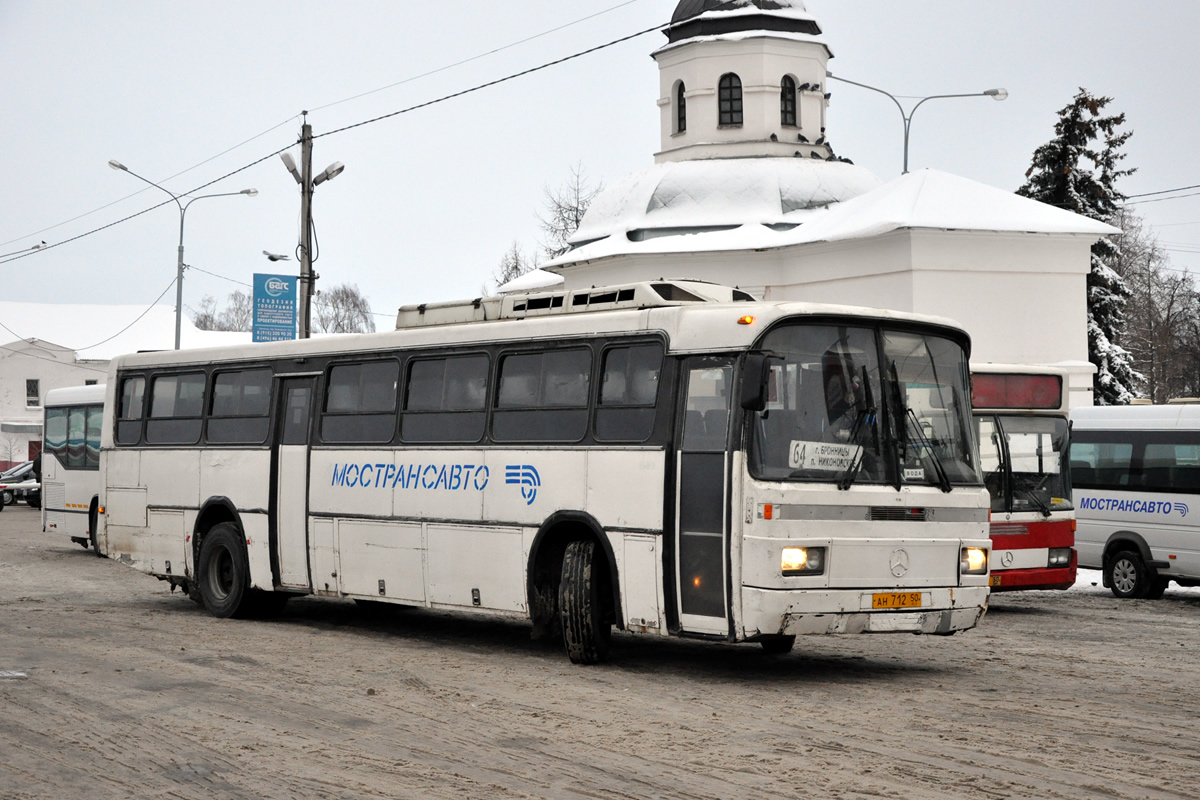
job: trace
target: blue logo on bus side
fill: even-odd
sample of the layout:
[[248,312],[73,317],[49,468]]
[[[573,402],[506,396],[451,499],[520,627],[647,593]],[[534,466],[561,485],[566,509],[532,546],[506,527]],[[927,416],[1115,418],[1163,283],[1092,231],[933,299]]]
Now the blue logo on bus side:
[[1178,502],[1135,500],[1119,500],[1112,498],[1101,498],[1086,496],[1079,500],[1079,508],[1083,510],[1110,511],[1145,514],[1161,514],[1168,515],[1176,512],[1182,517],[1186,517],[1190,510],[1187,504]]
[[506,484],[516,484],[521,486],[521,493],[527,505],[531,505],[536,498],[537,488],[541,485],[540,476],[536,468],[531,465],[506,465]]
[[355,463],[340,464],[334,463],[332,473],[331,486],[353,488],[418,489],[453,491],[474,489],[482,492],[489,482],[489,468],[485,465],[463,464],[415,464],[407,465]]

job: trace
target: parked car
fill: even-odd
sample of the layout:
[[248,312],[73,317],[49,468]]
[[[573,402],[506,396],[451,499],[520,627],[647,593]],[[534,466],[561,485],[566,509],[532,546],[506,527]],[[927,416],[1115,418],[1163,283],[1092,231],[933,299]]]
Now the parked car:
[[19,499],[29,502],[32,493],[33,501],[28,504],[40,508],[40,485],[33,471],[33,462],[25,462],[0,474],[0,507],[13,504]]

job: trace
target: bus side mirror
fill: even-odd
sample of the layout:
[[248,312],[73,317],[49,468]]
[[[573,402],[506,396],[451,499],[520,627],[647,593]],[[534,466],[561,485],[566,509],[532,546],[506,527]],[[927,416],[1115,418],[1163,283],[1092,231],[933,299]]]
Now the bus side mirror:
[[771,373],[771,361],[780,357],[767,353],[748,353],[744,360],[742,374],[742,382],[740,403],[743,410],[760,412],[765,409],[768,396],[768,384]]

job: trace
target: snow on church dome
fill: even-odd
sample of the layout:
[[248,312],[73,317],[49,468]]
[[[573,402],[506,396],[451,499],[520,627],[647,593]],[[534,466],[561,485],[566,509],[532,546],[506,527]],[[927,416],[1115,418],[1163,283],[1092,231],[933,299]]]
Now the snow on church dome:
[[666,32],[670,42],[701,36],[717,35],[749,30],[759,30],[820,35],[821,30],[815,18],[809,14],[802,0],[680,0],[671,19],[672,25]]
[[823,207],[864,194],[880,184],[867,169],[843,162],[798,158],[749,158],[664,162],[628,175],[606,188],[592,203],[571,242],[576,245],[610,237],[634,240],[749,225],[788,226],[801,223],[808,210]]

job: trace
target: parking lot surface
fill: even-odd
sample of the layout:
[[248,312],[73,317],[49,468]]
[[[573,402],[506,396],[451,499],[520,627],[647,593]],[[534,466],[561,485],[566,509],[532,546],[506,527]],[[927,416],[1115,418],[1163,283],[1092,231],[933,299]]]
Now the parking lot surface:
[[905,635],[801,638],[788,656],[768,657],[758,647],[615,635],[611,664],[573,667],[559,648],[529,641],[529,623],[418,609],[366,614],[350,601],[298,600],[272,621],[217,620],[167,585],[40,530],[38,511],[15,505],[0,515],[0,798],[782,798],[1200,798],[1196,748],[1200,701],[1200,595],[1171,588],[1160,601],[1119,601],[1086,580],[1076,591],[999,594],[979,628],[950,638]]

